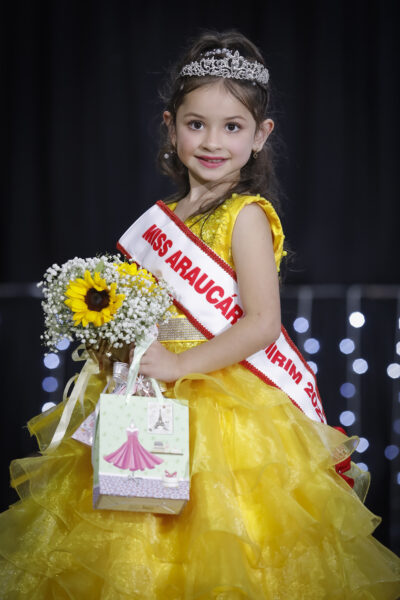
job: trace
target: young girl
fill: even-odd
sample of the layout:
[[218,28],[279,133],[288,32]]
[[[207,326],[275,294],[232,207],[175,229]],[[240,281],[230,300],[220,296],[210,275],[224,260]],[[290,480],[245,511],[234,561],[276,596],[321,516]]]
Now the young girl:
[[[166,396],[188,399],[190,410],[191,499],[179,516],[92,510],[92,470],[89,449],[67,436],[56,450],[44,452],[41,457],[13,461],[12,478],[22,500],[0,516],[1,600],[56,600],[189,599],[383,599],[397,599],[400,593],[399,564],[397,558],[370,535],[379,522],[333,467],[349,455],[355,442],[327,425],[313,377],[281,329],[278,272],[284,252],[281,223],[270,201],[277,199],[269,139],[275,125],[268,115],[269,75],[259,51],[242,34],[229,33],[200,36],[174,72],[163,118],[163,141],[160,153],[161,166],[179,185],[173,201],[153,207],[122,238],[119,245],[128,255],[140,256],[139,240],[146,239],[143,261],[166,266],[163,275],[174,277],[177,300],[173,318],[141,359],[140,373],[166,381]],[[55,412],[32,419],[30,426],[44,449],[59,417]],[[85,394],[85,415],[91,411],[104,384],[104,375],[93,376]],[[174,228],[172,237],[150,223],[154,217]],[[150,226],[139,239],[136,233],[145,225]],[[74,426],[82,420],[83,414],[74,416]],[[196,265],[193,255],[203,257]]]

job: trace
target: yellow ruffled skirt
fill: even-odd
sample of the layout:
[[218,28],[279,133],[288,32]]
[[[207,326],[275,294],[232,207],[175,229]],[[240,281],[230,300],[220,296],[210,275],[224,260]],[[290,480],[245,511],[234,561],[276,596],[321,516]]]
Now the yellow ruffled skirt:
[[[98,510],[92,509],[92,473],[90,449],[67,436],[58,448],[38,456],[15,461],[11,465],[12,483],[22,499],[0,516],[0,600],[190,600],[195,599],[340,600],[395,599],[400,596],[400,566],[397,557],[370,535],[380,521],[360,501],[355,493],[333,469],[335,449],[346,447],[348,439],[333,428],[313,422],[301,413],[282,392],[265,385],[239,364],[209,375],[192,375],[168,387],[167,395],[188,399],[190,408],[191,499],[179,516]],[[28,424],[43,449],[48,442],[60,417],[61,406],[34,419]],[[84,410],[78,406],[73,416],[70,431],[93,409],[104,384],[101,376],[93,376],[87,389]]]

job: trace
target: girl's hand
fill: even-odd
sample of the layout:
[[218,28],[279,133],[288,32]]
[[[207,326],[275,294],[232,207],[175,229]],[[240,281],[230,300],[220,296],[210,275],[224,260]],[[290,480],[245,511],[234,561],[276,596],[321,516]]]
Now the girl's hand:
[[[180,377],[179,362],[179,355],[169,351],[158,341],[154,341],[144,354],[140,362],[139,373],[144,376],[151,377],[166,382],[171,382],[175,381]],[[129,355],[129,362],[132,361],[134,349],[131,349]]]

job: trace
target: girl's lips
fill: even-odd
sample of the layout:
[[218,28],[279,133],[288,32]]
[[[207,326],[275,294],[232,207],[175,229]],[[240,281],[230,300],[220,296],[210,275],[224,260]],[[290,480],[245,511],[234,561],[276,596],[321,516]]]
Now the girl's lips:
[[208,168],[216,168],[224,164],[227,159],[220,157],[207,157],[203,156],[199,157],[200,156],[196,157],[200,163],[204,166]]

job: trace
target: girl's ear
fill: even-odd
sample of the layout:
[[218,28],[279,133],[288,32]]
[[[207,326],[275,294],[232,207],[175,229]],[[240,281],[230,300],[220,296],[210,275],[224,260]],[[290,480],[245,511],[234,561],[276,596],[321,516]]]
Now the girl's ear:
[[169,111],[164,111],[163,116],[164,123],[165,123],[168,129],[170,140],[173,146],[175,147],[176,145],[176,133],[172,115]]
[[261,123],[256,132],[254,138],[254,142],[253,151],[258,152],[262,149],[267,139],[273,130],[274,128],[274,121],[271,119],[266,119]]

